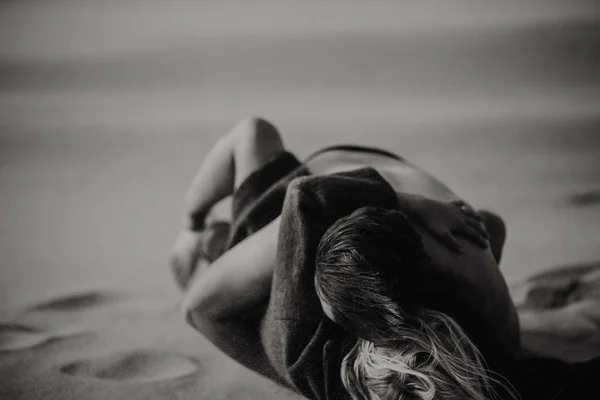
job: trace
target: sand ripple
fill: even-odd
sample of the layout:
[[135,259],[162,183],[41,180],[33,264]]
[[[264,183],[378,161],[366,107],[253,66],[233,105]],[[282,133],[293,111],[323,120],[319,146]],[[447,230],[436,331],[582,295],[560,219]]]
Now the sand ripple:
[[140,381],[151,381],[171,379],[188,375],[194,373],[199,367],[198,362],[188,357],[155,350],[146,350],[142,351],[125,352],[106,355],[95,358],[77,360],[61,367],[61,372],[66,374],[99,379],[121,381],[129,380]]
[[3,352],[25,350],[41,344],[51,339],[49,335],[42,331],[36,328],[10,323],[6,323],[4,324],[0,324],[0,351]]
[[76,293],[55,298],[39,304],[35,305],[30,308],[31,311],[73,311],[80,310],[84,308],[97,307],[109,301],[113,297],[112,294],[101,292],[92,292]]
[[50,342],[64,339],[86,333],[85,331],[78,329],[67,329],[56,331],[49,331],[35,327],[12,323],[0,323],[0,352],[8,352],[26,350]]

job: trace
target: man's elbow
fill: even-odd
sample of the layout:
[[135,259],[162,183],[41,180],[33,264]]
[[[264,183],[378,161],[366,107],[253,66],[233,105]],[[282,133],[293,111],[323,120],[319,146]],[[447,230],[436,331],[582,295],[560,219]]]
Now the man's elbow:
[[202,297],[195,297],[187,296],[182,303],[181,310],[187,323],[196,329],[202,332],[202,328],[208,324],[216,322],[223,319],[224,317],[216,305],[215,301],[216,300],[206,296]]

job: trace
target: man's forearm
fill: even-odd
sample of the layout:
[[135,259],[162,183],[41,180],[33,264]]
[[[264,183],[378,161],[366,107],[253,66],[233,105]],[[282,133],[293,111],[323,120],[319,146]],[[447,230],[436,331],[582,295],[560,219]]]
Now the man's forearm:
[[238,315],[254,308],[269,296],[274,267],[276,261],[277,241],[280,219],[278,218],[219,257],[206,271],[194,278],[184,301],[184,309],[193,311],[214,318],[226,319]]
[[195,278],[190,287],[182,306],[188,323],[231,358],[248,368],[284,386],[290,387],[276,371],[267,356],[260,338],[260,326],[264,313],[259,307],[264,305],[270,294],[272,277],[276,258],[277,240],[280,217],[272,222],[225,253],[206,270]]

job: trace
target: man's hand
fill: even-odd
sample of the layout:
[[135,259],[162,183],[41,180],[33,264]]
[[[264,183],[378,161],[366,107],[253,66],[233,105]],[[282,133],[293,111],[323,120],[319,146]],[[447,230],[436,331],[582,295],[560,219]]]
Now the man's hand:
[[450,249],[455,252],[460,253],[461,248],[456,236],[463,236],[483,248],[487,248],[489,244],[489,235],[483,222],[483,217],[464,201],[460,200],[449,202],[444,202],[430,199],[419,196],[412,196],[411,202],[411,216],[439,239]]

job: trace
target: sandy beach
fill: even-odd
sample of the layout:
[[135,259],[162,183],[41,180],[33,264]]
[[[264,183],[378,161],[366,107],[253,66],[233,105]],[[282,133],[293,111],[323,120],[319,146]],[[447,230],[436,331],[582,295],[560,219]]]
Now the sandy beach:
[[[169,274],[166,258],[179,227],[183,191],[215,140],[244,116],[257,115],[269,119],[280,129],[287,146],[302,156],[320,147],[338,142],[375,145],[397,152],[436,175],[476,207],[494,210],[506,219],[508,236],[501,267],[521,308],[525,343],[532,349],[574,360],[600,355],[600,77],[599,32],[600,10],[591,2],[468,2],[365,2],[329,3],[317,6],[299,2],[206,3],[129,0],[122,2],[3,2],[0,6],[0,363],[0,399],[263,399],[296,397],[228,359],[184,322],[178,307],[182,297]],[[577,289],[560,304],[547,300],[575,281]]]

